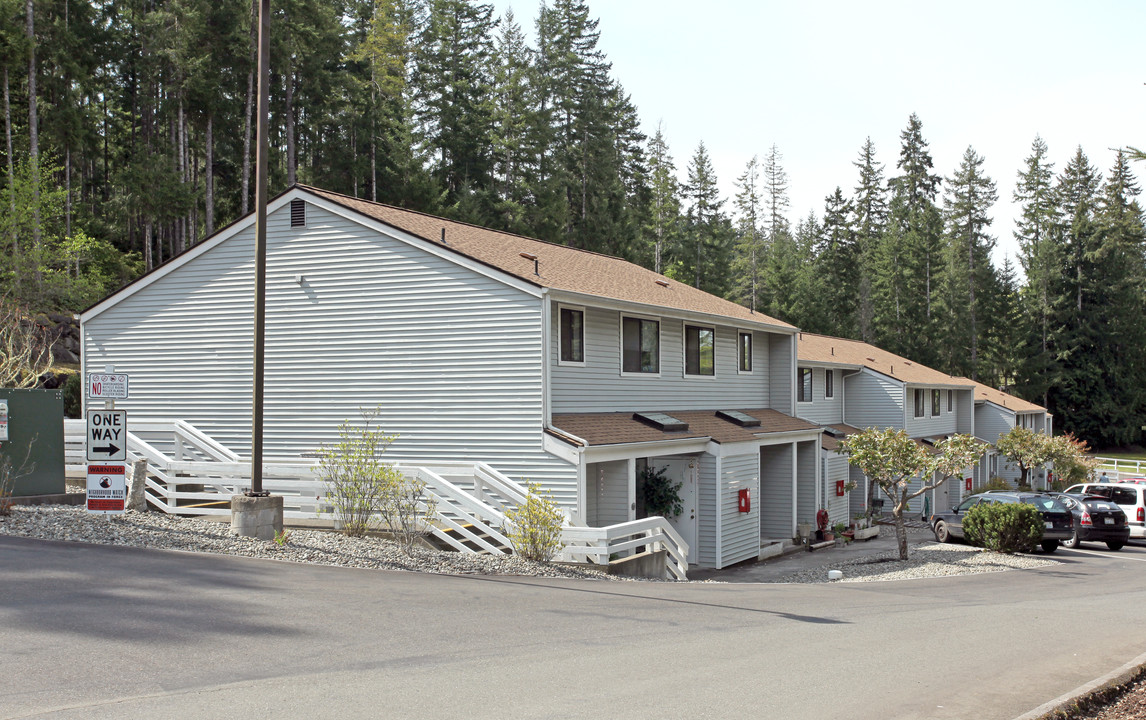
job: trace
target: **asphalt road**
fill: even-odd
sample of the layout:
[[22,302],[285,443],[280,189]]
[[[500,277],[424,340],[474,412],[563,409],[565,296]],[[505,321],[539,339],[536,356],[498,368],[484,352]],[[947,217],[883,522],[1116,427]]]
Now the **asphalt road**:
[[327,717],[358,718],[770,717],[775,718],[1013,718],[1125,663],[1146,649],[1141,607],[1146,591],[1146,548],[1060,552],[1061,565],[1041,570],[913,581],[812,586],[625,583],[443,576],[298,565],[269,561],[0,537],[0,717],[105,718]]

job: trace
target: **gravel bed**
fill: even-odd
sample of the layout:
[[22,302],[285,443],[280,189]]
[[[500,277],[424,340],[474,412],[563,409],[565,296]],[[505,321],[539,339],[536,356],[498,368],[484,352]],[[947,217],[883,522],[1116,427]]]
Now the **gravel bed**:
[[[826,564],[787,575],[775,581],[785,583],[864,582],[926,578],[997,572],[1006,570],[1038,568],[1056,564],[1054,560],[1032,555],[1007,555],[969,546],[925,543],[910,549],[908,561],[899,560],[897,550]],[[841,580],[829,581],[827,575],[830,569],[844,572]]]
[[1068,713],[1064,716],[1075,720],[1141,720],[1146,719],[1146,679],[1141,678],[1122,689],[1106,706],[1077,714]]
[[153,512],[130,512],[117,516],[100,516],[87,513],[83,508],[54,505],[13,506],[11,516],[0,516],[0,534],[44,539],[236,555],[316,564],[462,575],[503,575],[610,580],[626,580],[589,569],[535,562],[516,556],[475,555],[416,548],[413,556],[406,555],[397,543],[378,537],[350,538],[337,533],[319,530],[291,529],[286,544],[231,535],[229,523],[181,517]]

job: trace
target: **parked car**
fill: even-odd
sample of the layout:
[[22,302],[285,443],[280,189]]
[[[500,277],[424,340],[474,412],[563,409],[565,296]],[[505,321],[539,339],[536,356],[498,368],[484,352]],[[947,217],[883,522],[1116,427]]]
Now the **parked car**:
[[1130,529],[1129,539],[1146,539],[1146,485],[1141,485],[1129,483],[1084,483],[1070,486],[1064,491],[1069,494],[1075,494],[1080,493],[1099,496],[1109,499],[1120,507],[1127,516],[1127,523]]
[[963,518],[972,507],[981,503],[1027,503],[1035,506],[1043,515],[1045,526],[1040,545],[1045,552],[1054,552],[1062,541],[1070,539],[1074,535],[1072,513],[1061,502],[1058,498],[1045,493],[1012,491],[989,491],[966,499],[959,506],[952,508],[950,512],[937,512],[931,516],[930,522],[937,541],[945,543],[964,538],[962,523]]
[[1110,549],[1116,551],[1124,547],[1129,537],[1130,531],[1124,511],[1108,498],[1095,495],[1059,493],[1051,493],[1061,501],[1072,513],[1074,520],[1074,535],[1062,543],[1065,548],[1077,548],[1081,542],[1105,542]]

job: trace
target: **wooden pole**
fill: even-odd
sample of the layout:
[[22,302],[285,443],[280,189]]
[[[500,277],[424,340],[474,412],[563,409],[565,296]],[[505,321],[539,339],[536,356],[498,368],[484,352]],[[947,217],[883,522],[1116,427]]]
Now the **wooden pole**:
[[249,496],[265,496],[269,494],[262,489],[264,366],[267,238],[266,240],[268,165],[269,65],[270,23],[270,0],[261,0],[259,13],[258,86],[258,107],[256,169],[256,238],[253,379],[252,444],[252,482]]

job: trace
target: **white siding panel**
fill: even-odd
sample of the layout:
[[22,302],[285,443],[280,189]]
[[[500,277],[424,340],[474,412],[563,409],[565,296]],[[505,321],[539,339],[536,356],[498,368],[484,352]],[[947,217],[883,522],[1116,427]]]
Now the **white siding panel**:
[[824,463],[824,481],[823,486],[826,500],[825,504],[829,514],[831,524],[838,522],[848,522],[851,516],[861,511],[852,512],[849,503],[849,495],[858,495],[862,497],[862,490],[857,484],[857,489],[851,493],[846,493],[842,496],[836,496],[836,482],[840,481],[846,484],[849,478],[849,462],[846,456],[839,455],[833,451],[823,451]]
[[[542,451],[541,303],[538,299],[492,279],[308,204],[306,228],[289,228],[289,207],[270,215],[268,226],[265,435],[266,457],[295,457],[336,439],[339,423],[359,420],[359,408],[381,408],[378,425],[398,437],[387,454],[397,461],[482,460],[514,479],[540,481],[563,504],[575,507],[576,469]],[[137,416],[176,417],[188,421],[240,454],[250,453],[252,317],[254,232],[248,228],[84,324],[84,361],[88,369],[110,364],[131,375],[131,398],[120,405]]]
[[595,514],[590,515],[587,525],[600,527],[627,522],[629,512],[628,489],[628,460],[587,464],[587,477],[591,480],[592,486],[587,492],[594,501],[590,504]]
[[[768,366],[768,333],[753,332],[753,373],[739,373],[737,369],[737,327],[715,326],[715,375],[710,377],[684,377],[683,320],[660,316],[661,348],[659,375],[621,374],[621,313],[617,310],[588,307],[585,311],[585,360],[583,366],[560,365],[559,360],[559,334],[553,331],[550,352],[553,413],[600,412],[677,409],[707,409],[757,407],[769,407]],[[552,327],[558,327],[559,303],[552,303]]]
[[[721,477],[720,481],[722,553],[718,567],[725,567],[745,560],[758,558],[760,550],[760,518],[759,475],[760,459],[757,453],[728,456],[721,458]],[[748,489],[753,500],[750,512],[742,514],[739,510],[738,497],[740,489]]]
[[819,508],[816,502],[817,479],[820,461],[820,443],[815,441],[796,442],[797,454],[797,518],[809,517],[814,518]]
[[974,409],[974,390],[954,390],[955,407],[957,422],[956,432],[967,434],[977,434],[977,418]]
[[975,408],[975,420],[976,436],[992,444],[996,443],[999,437],[1012,429],[1015,423],[1015,414],[1010,411],[989,403],[983,403]]
[[[838,369],[812,368],[813,379],[812,384],[812,401],[804,403],[796,402],[796,412],[797,416],[811,422],[822,424],[834,424],[843,423],[844,394],[842,377],[843,371]],[[833,398],[827,398],[825,394],[826,388],[826,375],[829,371],[834,373]]]
[[[792,513],[795,501],[793,493],[793,453],[792,444],[762,446],[760,450],[760,480],[761,536],[770,539],[787,539],[794,536]],[[800,521],[814,522],[814,514],[806,518],[799,518]]]
[[845,379],[846,405],[846,413],[844,422],[859,428],[901,428],[904,422],[903,393],[902,386],[896,381],[863,369],[858,373],[850,375]]
[[[717,557],[717,498],[720,488],[717,479],[717,457],[704,452],[698,459],[698,535],[697,560],[699,565],[705,567],[722,567]],[[727,459],[722,459],[722,463],[727,463]],[[757,547],[760,540],[757,536]]]
[[[866,512],[869,505],[868,497],[884,498],[883,493],[875,494],[879,491],[873,486],[869,488],[870,483],[860,469],[848,463],[848,476],[856,485],[856,489],[849,493],[848,502],[850,512],[852,516]],[[884,510],[886,515],[890,510],[885,500]]]
[[796,377],[795,356],[793,349],[795,341],[795,335],[768,334],[769,361],[768,365],[771,400],[770,407],[790,415],[795,415],[795,391],[794,386]]

